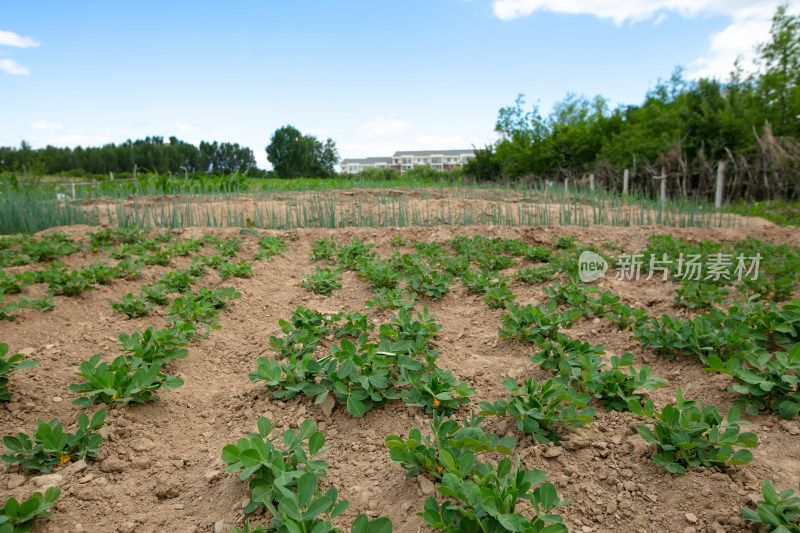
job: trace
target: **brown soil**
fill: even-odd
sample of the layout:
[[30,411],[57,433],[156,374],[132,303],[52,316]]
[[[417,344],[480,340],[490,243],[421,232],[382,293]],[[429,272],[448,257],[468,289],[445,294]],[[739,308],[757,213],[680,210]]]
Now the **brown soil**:
[[[298,305],[325,312],[362,311],[371,293],[354,273],[344,273],[344,289],[329,297],[314,295],[299,287],[303,273],[313,272],[309,251],[314,240],[334,234],[341,243],[358,235],[386,258],[394,251],[390,241],[400,234],[405,240],[445,242],[457,234],[478,234],[549,244],[554,236],[570,234],[591,245],[615,240],[629,251],[642,248],[648,235],[667,232],[689,239],[734,240],[748,235],[800,247],[800,231],[753,225],[748,230],[641,228],[448,227],[392,229],[299,230],[261,233],[282,235],[291,248],[280,257],[254,263],[252,279],[222,280],[212,271],[199,283],[211,287],[234,285],[243,295],[221,315],[221,329],[191,346],[188,358],[171,363],[170,372],[183,378],[186,384],[149,405],[110,407],[100,457],[79,473],[71,473],[68,466],[53,469],[64,476],[62,498],[51,519],[38,519],[33,531],[88,531],[107,532],[214,531],[215,523],[242,525],[249,491],[237,474],[226,474],[220,456],[222,447],[255,430],[258,416],[281,419],[284,430],[311,416],[326,431],[328,471],[325,486],[335,486],[352,505],[335,524],[345,528],[358,513],[390,517],[397,532],[425,531],[422,519],[416,516],[426,498],[419,482],[391,461],[383,442],[387,433],[406,435],[412,426],[427,428],[428,414],[395,401],[356,420],[338,405],[328,417],[310,399],[272,400],[264,385],[247,380],[258,356],[274,357],[266,341],[279,331],[278,318],[287,318]],[[568,435],[562,448],[539,445],[504,421],[488,420],[486,425],[497,434],[514,436],[524,467],[544,469],[562,497],[574,501],[560,510],[570,530],[591,532],[746,531],[738,511],[759,497],[762,479],[770,477],[778,488],[792,487],[800,475],[799,424],[773,415],[752,417],[752,430],[762,439],[752,464],[723,471],[701,468],[680,476],[668,474],[650,460],[651,452],[634,430],[641,421],[629,413],[607,413],[601,408],[590,428]],[[138,290],[140,282],[151,282],[169,267],[150,267],[140,279],[101,286],[79,298],[66,298],[50,313],[23,309],[15,322],[0,322],[0,341],[10,344],[11,353],[22,352],[42,361],[37,367],[12,373],[9,387],[13,400],[0,407],[2,435],[30,431],[38,419],[61,418],[69,432],[82,409],[72,405],[75,365],[96,353],[115,357],[117,334],[163,325],[163,309],[133,321],[111,311],[107,300]],[[471,404],[504,396],[504,377],[545,379],[548,375],[529,360],[534,348],[498,338],[499,313],[457,284],[445,298],[423,302],[443,326],[435,345],[441,354],[438,363],[476,389]],[[633,353],[669,384],[651,396],[659,407],[674,398],[675,387],[691,384],[690,397],[707,401],[725,412],[736,395],[727,391],[731,380],[704,372],[698,360],[669,361],[642,350],[629,332],[619,331],[609,321],[579,320],[569,335],[604,346],[609,354]],[[672,305],[673,285],[657,282],[608,280],[600,286],[619,294],[626,303],[645,306],[655,313],[680,314]],[[32,473],[4,467],[0,471],[0,499],[28,497],[35,489]],[[238,230],[193,228],[178,232],[184,238],[208,233],[246,239],[239,257],[251,259],[257,248],[255,237],[241,237]],[[520,303],[542,303],[541,288],[514,281],[512,287]],[[64,259],[70,267],[92,263],[96,255],[82,251]],[[77,226],[51,229],[79,237],[93,228]],[[390,313],[370,314],[372,321],[389,321]],[[172,266],[185,267],[190,259],[176,260]],[[25,289],[32,297],[42,288]],[[265,515],[250,517],[265,522]]]

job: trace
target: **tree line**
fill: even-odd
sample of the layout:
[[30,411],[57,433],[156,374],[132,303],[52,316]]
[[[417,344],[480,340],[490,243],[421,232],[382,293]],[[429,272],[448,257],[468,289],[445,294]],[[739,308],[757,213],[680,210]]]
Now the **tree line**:
[[680,68],[650,91],[641,105],[624,105],[611,110],[606,99],[599,95],[591,99],[570,93],[544,118],[536,106],[527,107],[521,94],[512,106],[500,108],[495,127],[500,139],[494,144],[476,151],[476,158],[466,166],[464,173],[479,180],[554,179],[578,182],[593,172],[596,183],[619,189],[624,168],[631,170],[634,186],[652,193],[658,185],[651,177],[665,172],[672,195],[713,197],[716,169],[720,160],[725,162],[726,198],[762,199],[779,198],[797,198],[800,193],[800,28],[800,18],[787,12],[787,5],[778,6],[773,17],[769,41],[757,46],[757,70],[746,75],[738,62],[727,80],[708,79],[686,80]]
[[235,143],[202,142],[197,146],[180,140],[173,136],[166,141],[160,135],[134,141],[129,140],[117,145],[112,143],[99,147],[74,148],[49,146],[39,149],[33,149],[24,140],[19,147],[0,147],[0,170],[38,175],[51,174],[63,174],[77,176],[117,173],[131,173],[135,165],[140,171],[156,173],[184,173],[213,174],[250,173],[257,171],[255,158],[251,149]]

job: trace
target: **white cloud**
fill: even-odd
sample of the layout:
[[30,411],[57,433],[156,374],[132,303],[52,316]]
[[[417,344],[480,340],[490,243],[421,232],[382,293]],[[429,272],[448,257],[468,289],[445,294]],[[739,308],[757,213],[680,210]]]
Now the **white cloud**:
[[414,127],[413,123],[401,119],[394,115],[387,117],[376,117],[364,123],[360,128],[361,135],[367,138],[373,138],[391,135],[406,131]]
[[0,59],[0,70],[12,75],[27,75],[31,72],[26,66],[21,65],[12,59]]
[[21,36],[13,32],[0,30],[0,45],[25,48],[32,47],[37,47],[41,44],[32,38]]
[[732,70],[737,57],[742,56],[744,69],[751,68],[755,44],[768,40],[771,18],[779,1],[775,0],[494,0],[492,4],[494,14],[502,20],[509,20],[530,15],[537,11],[546,11],[563,14],[576,14],[591,15],[601,19],[610,19],[617,25],[627,22],[633,23],[652,19],[654,24],[659,24],[671,12],[686,18],[701,16],[726,16],[732,19],[730,26],[709,36],[709,50],[691,63],[687,76],[691,78],[708,77],[726,78]]
[[30,124],[31,128],[42,130],[61,130],[64,128],[63,124],[56,122],[50,122],[43,120],[39,120]]
[[202,129],[200,127],[184,123],[180,121],[176,123],[176,128],[182,132],[198,132]]

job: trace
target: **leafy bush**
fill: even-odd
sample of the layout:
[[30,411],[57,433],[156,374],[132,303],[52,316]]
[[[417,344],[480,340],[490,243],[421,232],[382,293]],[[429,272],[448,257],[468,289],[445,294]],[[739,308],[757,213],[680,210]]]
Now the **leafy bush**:
[[24,468],[37,470],[46,473],[50,472],[53,466],[98,455],[102,436],[94,431],[105,424],[106,410],[98,410],[90,420],[87,414],[83,413],[78,417],[78,427],[75,434],[65,433],[58,419],[52,419],[48,424],[38,419],[36,433],[31,437],[23,433],[18,433],[16,437],[8,436],[3,437],[3,443],[9,451],[0,457],[7,466],[18,464]]
[[282,238],[277,236],[266,236],[258,240],[259,250],[255,256],[256,260],[275,257],[281,254],[288,249],[288,246]]
[[636,429],[647,444],[655,444],[657,453],[652,456],[653,461],[670,472],[684,474],[687,467],[707,466],[705,467],[747,464],[752,460],[752,453],[744,448],[733,452],[733,446],[751,448],[758,447],[758,437],[752,433],[740,433],[740,425],[750,423],[739,419],[739,409],[732,406],[728,412],[725,424],[714,406],[685,400],[682,391],[679,387],[676,394],[676,405],[667,404],[661,412],[655,411],[652,401],[646,402],[644,407],[633,399],[628,402],[630,411],[655,421],[655,425],[653,431],[644,425],[638,425]]
[[222,279],[225,279],[229,277],[248,278],[252,276],[252,265],[245,260],[242,260],[236,263],[228,261],[222,262],[219,266],[219,274]]

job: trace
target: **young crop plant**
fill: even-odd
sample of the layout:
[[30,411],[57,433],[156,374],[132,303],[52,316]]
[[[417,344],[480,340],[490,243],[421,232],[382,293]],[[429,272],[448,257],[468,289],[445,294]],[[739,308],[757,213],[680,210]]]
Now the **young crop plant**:
[[412,477],[421,472],[439,481],[448,472],[456,473],[463,478],[480,475],[483,469],[479,460],[488,454],[512,455],[516,443],[513,437],[507,436],[502,439],[480,427],[484,419],[471,412],[469,419],[464,416],[461,423],[453,419],[448,420],[434,411],[430,424],[431,434],[423,437],[420,429],[415,427],[410,430],[408,440],[392,433],[385,438],[385,444],[394,463],[400,464],[407,472],[407,477]]
[[175,359],[184,359],[188,354],[188,350],[184,347],[189,344],[189,339],[194,336],[195,328],[191,322],[182,322],[180,328],[176,327],[155,330],[152,326],[141,332],[135,332],[131,335],[124,333],[119,334],[119,344],[126,356],[130,358],[133,367],[156,365],[165,365]]
[[547,476],[543,470],[525,470],[520,468],[520,461],[517,455],[515,464],[508,458],[501,459],[496,468],[490,463],[483,463],[484,469],[480,476],[465,479],[454,473],[449,472],[443,476],[438,492],[454,501],[446,501],[440,505],[433,496],[426,500],[423,513],[417,513],[424,518],[426,526],[443,532],[520,532],[567,533],[561,516],[552,512],[570,502],[559,499],[555,486],[549,483],[542,483]]
[[146,315],[153,305],[144,298],[135,298],[131,292],[126,295],[122,296],[120,301],[109,300],[110,305],[113,310],[124,314],[131,318],[138,318]]
[[312,246],[311,257],[311,261],[315,262],[319,261],[323,261],[332,265],[339,251],[339,244],[333,236],[315,241]]
[[490,308],[497,309],[504,309],[512,305],[517,296],[505,285],[499,285],[501,286],[487,289],[483,298],[482,299],[487,303]]
[[518,429],[532,435],[537,442],[544,444],[551,442],[558,444],[560,440],[558,431],[563,428],[583,428],[594,420],[595,410],[586,406],[592,397],[588,394],[582,393],[552,378],[541,385],[532,378],[519,385],[514,378],[508,377],[501,384],[512,394],[492,403],[485,401],[479,402],[480,416],[509,416],[515,418]]
[[5,299],[5,295],[0,295],[0,320],[12,321],[16,319],[17,316],[9,314],[18,309],[27,307],[24,300],[16,301],[12,301],[7,303],[3,303]]
[[140,286],[141,294],[141,299],[155,305],[167,305],[169,301],[167,293],[167,287],[163,285],[159,284],[152,285],[152,286],[144,284]]
[[207,337],[211,330],[219,328],[218,321],[219,309],[215,307],[214,302],[201,296],[188,295],[175,298],[171,304],[166,308],[168,316],[166,318],[167,322],[173,323],[177,326],[183,322],[188,322],[203,325],[205,330],[204,332],[196,331],[195,335],[203,338]]
[[410,388],[403,391],[402,396],[405,403],[410,406],[421,407],[428,413],[436,412],[448,416],[458,407],[469,403],[469,397],[474,393],[474,389],[470,387],[464,382],[456,379],[451,370],[444,370],[436,368],[429,373],[420,373],[416,371],[407,372],[403,377],[403,381],[409,384]]
[[44,494],[35,491],[32,496],[21,503],[11,496],[0,509],[0,533],[29,533],[34,521],[38,517],[48,517],[52,515],[47,509],[60,502],[59,497],[61,493],[61,489],[57,487],[49,487]]
[[372,244],[366,244],[362,241],[354,237],[350,243],[343,244],[338,248],[337,255],[337,262],[340,268],[353,270],[357,270],[358,267],[376,259],[379,256],[371,249],[375,246]]
[[546,247],[542,246],[532,246],[527,248],[523,254],[524,258],[535,263],[545,262],[549,261],[552,255],[552,250]]
[[507,313],[501,315],[503,328],[499,332],[499,338],[512,338],[524,342],[541,342],[545,340],[557,340],[558,332],[562,329],[570,329],[574,321],[582,315],[580,310],[572,309],[556,314],[557,303],[552,299],[546,307],[540,305],[534,306],[530,305],[520,306],[513,304],[507,307]]
[[325,477],[328,463],[318,458],[326,451],[324,434],[318,430],[315,422],[309,419],[302,421],[298,430],[288,429],[281,435],[273,433],[279,421],[273,422],[262,416],[257,422],[258,433],[252,433],[233,444],[225,446],[222,451],[222,459],[227,465],[226,472],[231,473],[241,470],[239,478],[243,481],[250,478],[251,500],[243,510],[247,515],[260,507],[269,507],[274,516],[279,516],[274,506],[280,503],[288,492],[300,492],[299,481],[304,474],[311,474],[317,477]]
[[402,278],[401,274],[393,268],[390,262],[382,259],[375,259],[358,268],[358,273],[366,278],[363,282],[369,283],[372,290],[385,289],[393,289],[397,288]]
[[30,262],[39,262],[50,261],[76,252],[82,248],[81,243],[72,241],[64,233],[55,233],[43,236],[39,241],[32,239],[24,241],[20,248],[21,253],[27,255]]
[[[745,448],[754,448],[758,446],[758,437],[752,433],[740,433],[740,425],[750,423],[739,419],[739,409],[733,405],[729,410],[724,425],[718,410],[713,406],[685,400],[682,389],[678,388],[676,395],[676,405],[667,404],[660,413],[655,410],[652,401],[647,401],[643,407],[637,400],[629,400],[628,407],[631,412],[655,421],[653,430],[644,425],[636,426],[638,433],[647,444],[656,444],[656,453],[652,457],[654,462],[672,473],[684,474],[687,468],[748,464],[753,458],[752,453]],[[734,447],[740,448],[734,452]]]
[[446,294],[450,292],[450,286],[454,281],[452,277],[440,271],[429,271],[425,273],[405,277],[407,283],[408,289],[421,295],[432,298],[441,298]]
[[4,271],[0,271],[0,295],[19,294],[22,290],[23,285],[17,275],[7,275]]
[[149,364],[137,360],[135,366],[131,359],[123,355],[116,358],[112,363],[100,362],[101,354],[96,354],[87,361],[82,362],[76,375],[85,379],[84,383],[68,385],[71,391],[85,395],[73,401],[74,405],[85,407],[97,402],[110,403],[114,402],[131,403],[142,403],[158,400],[159,396],[155,393],[162,388],[167,391],[182,386],[184,381],[180,378],[163,374],[159,363]]
[[105,424],[106,410],[98,410],[90,419],[85,412],[78,416],[76,433],[65,433],[59,419],[53,419],[48,422],[37,420],[37,428],[33,437],[20,433],[15,436],[5,436],[2,441],[8,451],[0,457],[6,466],[19,465],[23,468],[49,473],[55,465],[68,463],[74,460],[97,457],[102,439],[102,435],[93,432]]
[[692,281],[683,283],[681,287],[675,291],[676,295],[674,299],[675,303],[681,306],[692,309],[710,310],[716,305],[722,305],[726,304],[730,295],[730,291],[723,286],[703,281]]
[[602,315],[618,326],[620,330],[630,331],[634,328],[643,324],[646,324],[650,316],[646,309],[642,308],[632,308],[626,304],[619,302],[609,305]]
[[408,292],[403,288],[396,288],[394,289],[376,289],[373,297],[366,301],[365,304],[368,310],[375,310],[379,312],[386,310],[402,309],[407,311],[413,309],[416,304],[417,293]]
[[242,294],[233,287],[221,287],[211,290],[205,287],[200,287],[195,300],[209,305],[215,309],[224,309],[233,300],[241,298]]
[[65,273],[57,279],[50,282],[49,289],[52,294],[59,295],[63,295],[69,297],[75,297],[86,291],[94,289],[91,280],[87,278],[79,271],[74,270],[68,274]]
[[770,480],[765,478],[762,488],[763,500],[757,502],[755,511],[748,508],[741,508],[740,512],[745,521],[755,524],[760,524],[768,531],[774,531],[778,533],[800,533],[800,497],[794,495],[796,490],[788,489],[778,493]]
[[146,265],[152,265],[169,266],[172,260],[172,256],[170,252],[166,250],[158,250],[150,254],[144,255],[142,258]]
[[329,268],[322,268],[316,267],[315,274],[304,275],[304,280],[300,286],[316,294],[331,295],[334,290],[340,290],[342,287],[341,278],[337,276],[338,270],[332,270]]
[[[664,380],[650,375],[650,368],[646,365],[641,366],[638,371],[633,367],[634,357],[632,353],[626,353],[621,356],[610,356],[611,370],[602,370],[602,364],[595,367],[587,369],[587,379],[584,386],[592,395],[603,403],[608,411],[624,411],[628,409],[628,402],[632,400],[642,404],[642,394],[637,392],[642,389],[652,392],[666,384]],[[629,374],[624,373],[621,369],[625,367],[629,367]]]
[[198,251],[202,246],[203,242],[193,239],[182,241],[177,241],[169,245],[164,248],[168,253],[175,257],[183,257]]
[[404,341],[415,341],[419,339],[427,342],[435,338],[442,326],[435,321],[433,314],[429,313],[428,308],[423,308],[422,312],[417,312],[416,319],[411,312],[401,309],[396,317],[393,317],[390,324],[382,324],[379,328],[379,336],[382,341],[386,341],[390,343],[396,343]]
[[45,294],[42,298],[36,299],[32,299],[28,301],[28,306],[32,309],[36,309],[45,312],[53,310],[58,304],[55,300],[52,299],[49,295]]
[[0,343],[0,401],[8,401],[12,398],[7,388],[9,380],[9,375],[12,371],[32,368],[39,364],[40,360],[25,360],[24,354],[17,354],[6,357],[10,347],[5,343]]
[[117,278],[129,278],[134,280],[140,277],[146,266],[140,258],[127,258],[129,259],[124,259],[115,266],[118,269]]
[[476,271],[471,269],[468,269],[461,273],[460,279],[461,283],[466,287],[469,293],[478,294],[484,294],[488,289],[504,286],[509,278],[499,276],[494,272],[487,270]]
[[588,380],[587,369],[595,370],[601,366],[601,356],[605,353],[603,345],[592,345],[577,339],[573,340],[565,335],[559,333],[555,340],[543,340],[537,343],[537,347],[542,350],[530,357],[531,361],[539,365],[543,369],[552,371],[558,375],[567,377],[570,382],[583,389],[584,381]]
[[578,241],[577,237],[566,235],[561,237],[552,239],[553,245],[556,249],[563,250],[567,250],[575,246]]
[[734,379],[736,384],[729,389],[741,395],[733,404],[753,415],[765,410],[778,411],[783,417],[788,419],[796,417],[800,411],[800,398],[798,392],[798,383],[800,383],[800,342],[788,352],[771,353],[765,350],[760,350],[747,354],[742,358],[733,358],[724,362],[716,356],[708,356],[706,371],[713,371],[729,375]]
[[541,283],[549,281],[553,278],[556,273],[553,269],[548,266],[535,266],[530,268],[522,269],[512,275],[513,278],[518,279],[526,283],[531,284]]
[[98,260],[81,270],[81,274],[89,281],[101,285],[107,285],[114,279],[119,278],[120,271],[118,267],[109,265],[110,264]]
[[176,292],[181,293],[188,292],[191,288],[192,284],[197,280],[187,271],[177,269],[163,273],[160,279],[159,284],[165,287],[167,291],[171,293]]
[[255,256],[255,260],[268,259],[277,256],[281,254],[288,249],[288,246],[282,238],[277,236],[266,236],[258,240],[259,250]]
[[225,279],[229,277],[246,278],[252,277],[252,265],[245,260],[241,260],[241,261],[234,263],[227,261],[220,264],[218,272],[221,278]]
[[223,240],[219,240],[214,250],[221,256],[227,258],[232,258],[236,256],[239,251],[241,247],[241,242],[238,238],[234,238]]

